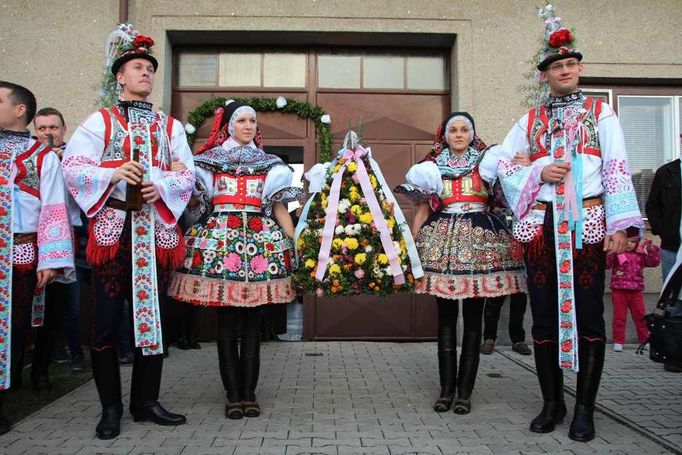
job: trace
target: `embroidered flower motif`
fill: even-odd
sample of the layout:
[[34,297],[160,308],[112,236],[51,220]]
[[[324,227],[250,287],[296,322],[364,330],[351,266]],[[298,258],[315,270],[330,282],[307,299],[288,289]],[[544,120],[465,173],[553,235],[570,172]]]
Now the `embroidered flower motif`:
[[252,271],[257,274],[262,274],[266,270],[268,266],[268,262],[266,258],[262,255],[256,255],[251,261],[250,266]]
[[235,272],[241,269],[242,263],[241,259],[239,255],[235,253],[231,253],[224,258],[224,266],[231,272]]
[[142,268],[147,266],[148,264],[148,263],[145,258],[138,258],[136,262],[138,268]]
[[140,226],[136,228],[136,233],[138,236],[142,236],[147,234],[147,232],[148,232],[146,228],[142,226]]
[[140,300],[145,300],[149,298],[149,297],[148,293],[144,290],[141,290],[137,292],[137,299]]
[[566,274],[570,272],[570,262],[568,261],[563,261],[560,266],[560,272],[564,274]]
[[571,340],[569,339],[566,340],[561,343],[561,348],[562,352],[567,353],[571,351],[573,347],[573,344]]
[[567,314],[571,311],[572,305],[570,301],[569,300],[565,300],[562,304],[560,308],[562,313]]
[[561,234],[566,234],[568,231],[568,222],[566,221],[564,221],[560,223],[558,227],[558,232]]
[[259,232],[262,230],[263,226],[262,220],[258,217],[254,217],[249,220],[248,225],[249,228],[254,231]]
[[228,217],[227,224],[230,228],[234,229],[238,228],[242,225],[241,220],[236,216],[232,215]]
[[150,332],[150,327],[148,323],[144,323],[143,321],[143,323],[139,324],[138,328],[139,332],[143,334],[149,332]]

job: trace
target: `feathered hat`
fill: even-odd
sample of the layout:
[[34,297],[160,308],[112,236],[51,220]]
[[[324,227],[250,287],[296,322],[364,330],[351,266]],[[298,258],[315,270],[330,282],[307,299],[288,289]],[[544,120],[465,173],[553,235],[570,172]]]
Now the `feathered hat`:
[[545,30],[542,49],[537,60],[537,69],[544,72],[550,64],[561,59],[574,58],[581,62],[583,56],[579,50],[575,47],[575,39],[573,33],[562,25],[561,19],[553,6],[548,3],[544,8],[540,8],[538,13],[539,17],[544,18]]
[[106,41],[105,48],[105,63],[102,82],[98,104],[105,107],[112,105],[117,101],[120,88],[116,80],[116,75],[122,65],[131,60],[138,58],[146,59],[152,63],[155,71],[158,69],[158,62],[152,54],[153,39],[142,34],[134,28],[132,24],[126,23],[120,23],[115,30],[110,33]]

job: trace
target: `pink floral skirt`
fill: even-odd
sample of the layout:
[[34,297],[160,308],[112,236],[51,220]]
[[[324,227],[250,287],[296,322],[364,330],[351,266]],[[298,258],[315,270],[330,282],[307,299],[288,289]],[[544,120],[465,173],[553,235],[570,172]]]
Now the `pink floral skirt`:
[[274,220],[257,212],[216,212],[194,224],[185,235],[187,250],[182,267],[173,274],[169,287],[169,296],[181,301],[204,306],[242,306],[249,307],[277,303],[288,303],[295,298],[291,280],[294,258],[292,241]]

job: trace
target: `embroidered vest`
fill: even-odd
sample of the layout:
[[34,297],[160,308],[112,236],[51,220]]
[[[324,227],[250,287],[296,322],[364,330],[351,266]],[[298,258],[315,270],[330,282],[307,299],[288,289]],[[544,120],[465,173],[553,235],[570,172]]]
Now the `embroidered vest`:
[[15,179],[15,183],[19,189],[39,199],[40,197],[40,177],[43,161],[46,154],[50,153],[51,149],[45,146],[36,140],[30,148],[16,156],[15,161],[17,172]]
[[225,173],[215,174],[214,181],[214,190],[213,203],[214,207],[219,206],[223,209],[225,204],[229,204],[231,208],[242,209],[246,206],[257,208],[261,207],[264,181],[266,176],[264,174],[258,175],[250,175],[236,176]]
[[[105,206],[89,222],[89,236],[87,250],[88,261],[93,264],[101,264],[113,259],[118,251],[119,240],[123,231],[127,213],[121,209]],[[105,125],[104,147],[100,167],[117,168],[130,160],[130,139],[127,122],[116,106],[100,110]],[[184,256],[185,247],[181,230],[178,225],[168,228],[161,222],[155,222],[156,253],[157,263],[162,268],[179,266]],[[170,142],[173,120],[156,113],[155,120],[150,127],[153,164],[163,170],[169,169],[171,161]]]
[[443,191],[441,197],[442,204],[445,206],[455,203],[466,202],[487,203],[488,199],[488,189],[486,184],[481,177],[477,166],[471,173],[460,177],[456,179],[443,179]]
[[[546,107],[543,103],[539,108],[536,108],[529,111],[527,131],[527,135],[530,146],[530,158],[532,162],[543,157],[549,156],[548,146],[546,140],[551,136],[548,132],[549,119],[546,111]],[[583,153],[599,157],[601,157],[597,125],[599,116],[601,112],[603,100],[587,97],[584,107],[587,112],[581,117],[586,133],[583,139]]]

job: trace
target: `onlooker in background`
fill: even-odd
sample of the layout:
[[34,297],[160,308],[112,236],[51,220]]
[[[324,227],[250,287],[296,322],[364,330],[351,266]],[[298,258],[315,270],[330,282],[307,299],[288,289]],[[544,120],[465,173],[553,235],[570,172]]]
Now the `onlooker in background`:
[[625,341],[625,335],[627,312],[629,308],[637,333],[638,340],[640,344],[647,342],[649,334],[644,318],[645,314],[645,307],[643,295],[644,285],[643,271],[645,267],[656,267],[660,262],[661,255],[660,248],[652,244],[651,240],[645,240],[640,242],[638,238],[629,238],[624,252],[617,255],[608,255],[606,259],[606,269],[613,269],[610,287],[612,291],[611,298],[613,305],[612,336],[613,340],[613,351],[622,352]]
[[[55,282],[48,285],[46,289],[46,305],[45,322],[43,326],[36,329],[34,350],[32,362],[31,377],[34,390],[41,392],[49,392],[51,386],[48,376],[48,369],[52,356],[60,356],[55,350],[62,326],[72,365],[72,371],[83,371],[83,352],[80,340],[80,292],[81,270],[77,269],[78,277],[77,281],[66,284]],[[66,146],[65,137],[67,129],[63,116],[57,109],[46,107],[38,111],[33,121],[36,135],[38,141],[50,147],[60,159]],[[74,228],[82,228],[81,214],[80,210],[71,196],[67,191],[66,202],[69,220]]]
[[664,281],[675,262],[680,243],[681,195],[682,190],[681,173],[682,162],[679,158],[662,166],[656,171],[645,209],[653,234],[661,237],[661,260],[662,276]]
[[[510,338],[512,342],[512,350],[522,355],[530,355],[532,351],[525,342],[525,332],[523,325],[527,302],[525,293],[517,293],[510,296],[510,310],[508,330]],[[504,303],[506,296],[486,299],[484,314],[484,342],[480,349],[481,354],[490,355],[494,350],[497,337],[497,329],[501,308]]]
[[[646,212],[651,228],[652,233],[661,237],[661,259],[662,277],[664,283],[675,265],[678,260],[680,241],[680,221],[682,216],[681,203],[682,182],[681,173],[682,162],[679,158],[662,166],[656,171],[650,192],[646,204]],[[682,372],[682,368],[669,364],[664,364],[665,370],[673,372]],[[675,315],[682,312],[682,308],[676,307],[670,310]],[[682,142],[682,133],[679,138]]]

